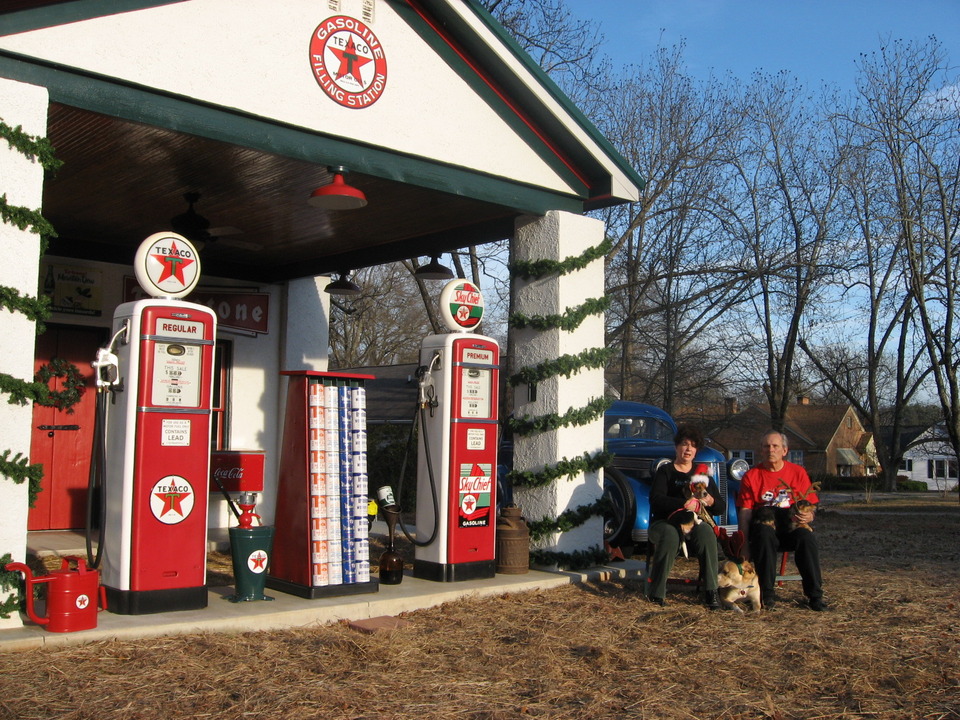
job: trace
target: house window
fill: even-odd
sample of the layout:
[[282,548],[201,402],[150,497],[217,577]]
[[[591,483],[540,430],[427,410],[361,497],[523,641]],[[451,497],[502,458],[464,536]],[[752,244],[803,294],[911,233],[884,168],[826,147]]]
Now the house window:
[[952,479],[958,479],[958,464],[956,460],[948,460],[948,477]]
[[754,452],[751,450],[734,450],[729,454],[731,455],[730,459],[742,459],[746,461],[751,467],[754,465]]
[[788,453],[788,461],[795,464],[802,466],[803,464],[803,451],[799,450],[790,450]]
[[213,391],[211,429],[211,450],[224,450],[229,444],[229,406],[228,401],[232,364],[232,341],[226,341],[218,339],[215,346],[213,377]]
[[913,463],[911,458],[903,458],[900,463],[900,470],[911,472],[913,471]]
[[848,415],[847,416],[845,420],[846,420],[846,426],[848,429],[853,427],[852,421],[852,417]]

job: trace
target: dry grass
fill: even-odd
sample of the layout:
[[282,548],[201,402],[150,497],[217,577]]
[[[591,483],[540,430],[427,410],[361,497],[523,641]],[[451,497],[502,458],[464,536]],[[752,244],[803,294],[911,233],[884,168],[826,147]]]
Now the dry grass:
[[365,635],[342,624],[282,632],[178,637],[131,642],[100,642],[84,646],[0,655],[0,718],[118,718],[390,718],[495,720],[502,718],[772,718],[777,720],[856,718],[960,719],[960,509],[954,501],[929,498],[909,504],[845,506],[823,511],[818,523],[825,548],[825,586],[831,611],[819,615],[801,607],[799,582],[785,584],[777,611],[757,614],[711,613],[696,602],[691,591],[671,588],[668,607],[660,609],[639,600],[636,581],[595,583],[483,600],[466,600],[404,615],[410,624],[390,634]]

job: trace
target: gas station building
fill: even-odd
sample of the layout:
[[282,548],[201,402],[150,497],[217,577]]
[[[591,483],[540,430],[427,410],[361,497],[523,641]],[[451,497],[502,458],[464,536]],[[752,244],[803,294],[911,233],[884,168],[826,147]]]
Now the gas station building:
[[[265,522],[281,524],[274,511],[287,371],[327,371],[329,283],[358,268],[510,238],[515,259],[564,261],[602,243],[604,226],[584,212],[639,199],[642,179],[475,0],[290,0],[267,2],[124,0],[21,0],[0,4],[0,182],[3,297],[49,295],[53,312],[39,337],[34,319],[8,303],[0,314],[0,374],[29,381],[40,368],[56,375],[55,357],[77,366],[89,387],[72,413],[4,402],[0,411],[0,454],[44,464],[43,492],[29,510],[27,487],[0,476],[0,554],[23,560],[28,531],[82,528],[92,437],[94,395],[90,363],[109,336],[115,308],[142,295],[132,266],[137,248],[146,237],[201,217],[211,224],[198,247],[203,274],[191,300],[217,313],[213,417],[214,447],[264,454],[264,493],[259,510]],[[603,259],[569,274],[514,281],[514,311],[530,316],[559,314],[603,293]],[[517,369],[605,344],[603,318],[598,314],[572,330],[514,330],[510,351]],[[602,368],[540,382],[535,393],[516,393],[515,414],[533,416],[565,412],[604,395]],[[601,420],[517,441],[514,460],[520,468],[541,468],[577,452],[596,453],[602,446]],[[600,496],[600,473],[587,473],[522,499],[527,518],[553,516]],[[550,547],[570,553],[601,542],[599,517],[552,539]],[[224,500],[211,493],[207,528],[221,534],[233,518]],[[61,167],[46,170],[30,149],[46,137]],[[44,255],[31,211],[39,211],[56,231]],[[358,190],[367,200],[362,207],[338,209],[336,199]],[[311,197],[335,195],[333,204]]]

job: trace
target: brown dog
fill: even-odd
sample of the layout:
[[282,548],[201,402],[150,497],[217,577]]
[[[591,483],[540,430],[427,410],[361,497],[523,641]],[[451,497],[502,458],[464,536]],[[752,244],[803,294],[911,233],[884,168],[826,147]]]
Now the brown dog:
[[748,561],[739,562],[727,561],[722,564],[718,578],[720,603],[723,608],[743,612],[736,602],[740,601],[749,602],[753,611],[759,611],[761,606],[761,596],[759,584],[753,563]]

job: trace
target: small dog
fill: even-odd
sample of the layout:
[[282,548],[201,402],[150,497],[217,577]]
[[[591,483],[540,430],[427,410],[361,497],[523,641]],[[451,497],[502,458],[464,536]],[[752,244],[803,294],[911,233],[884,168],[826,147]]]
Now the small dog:
[[758,580],[753,563],[749,561],[743,561],[739,563],[732,561],[725,561],[718,576],[720,606],[739,612],[743,612],[736,602],[743,600],[750,603],[752,611],[759,611],[761,607],[761,595]]
[[684,505],[684,508],[694,513],[696,518],[695,523],[705,522],[712,527],[717,527],[707,507],[702,502],[708,495],[709,479],[707,465],[699,464],[694,471],[690,481],[684,488],[684,495],[687,501]]

